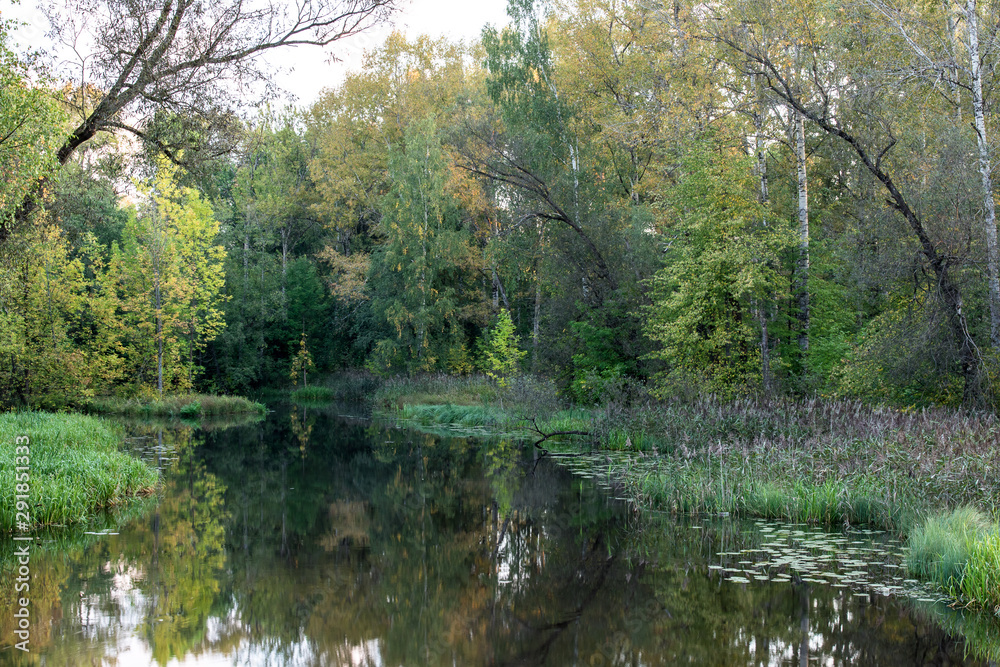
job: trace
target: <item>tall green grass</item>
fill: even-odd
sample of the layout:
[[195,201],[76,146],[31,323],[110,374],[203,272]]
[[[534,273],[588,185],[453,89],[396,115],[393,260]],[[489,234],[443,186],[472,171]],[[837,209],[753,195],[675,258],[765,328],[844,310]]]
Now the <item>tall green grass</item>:
[[907,561],[907,568],[916,575],[936,582],[953,597],[962,598],[972,605],[1000,611],[1000,528],[983,513],[973,507],[960,507],[949,513],[931,516],[911,533]]
[[322,386],[313,386],[300,388],[293,391],[290,396],[293,401],[299,403],[325,403],[334,401],[337,397],[336,393],[333,389]]
[[157,472],[140,460],[119,450],[123,435],[107,421],[84,415],[23,412],[0,414],[0,532],[11,532],[17,526],[15,462],[16,438],[26,435],[29,439],[29,514],[32,525],[68,524],[89,520],[96,511],[121,504],[131,497],[152,492],[158,481]]
[[192,419],[231,414],[255,413],[264,414],[267,406],[242,397],[201,394],[184,394],[149,400],[138,398],[129,399],[114,397],[95,398],[89,401],[84,408],[88,412],[103,414],[111,414],[138,417],[171,417]]

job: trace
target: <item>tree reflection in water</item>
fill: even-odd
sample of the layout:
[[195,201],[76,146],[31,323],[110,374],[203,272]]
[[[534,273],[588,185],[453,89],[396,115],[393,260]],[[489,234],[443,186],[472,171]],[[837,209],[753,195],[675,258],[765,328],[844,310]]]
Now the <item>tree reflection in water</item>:
[[[50,664],[160,664],[203,657],[252,664],[435,665],[668,665],[683,662],[719,665],[805,664],[818,658],[837,664],[962,664],[965,645],[908,603],[881,597],[863,600],[846,589],[800,584],[735,584],[710,575],[706,565],[718,550],[740,549],[742,528],[733,522],[707,524],[697,531],[681,521],[638,518],[589,482],[509,440],[482,443],[465,438],[428,435],[336,415],[344,408],[300,408],[271,414],[266,422],[215,430],[154,426],[145,433],[164,466],[164,488],[158,503],[111,535],[40,554],[31,563],[39,585],[32,589],[37,645]],[[0,663],[18,660],[9,646],[0,652]]]

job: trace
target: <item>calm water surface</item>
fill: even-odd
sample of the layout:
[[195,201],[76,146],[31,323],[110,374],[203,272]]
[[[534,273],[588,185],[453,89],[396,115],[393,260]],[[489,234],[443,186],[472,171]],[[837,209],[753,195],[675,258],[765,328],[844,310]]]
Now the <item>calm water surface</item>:
[[[11,614],[0,617],[0,664],[119,665],[748,665],[784,664],[933,665],[988,664],[969,654],[963,635],[996,636],[996,628],[929,604],[850,585],[833,586],[805,573],[789,572],[790,581],[759,581],[734,575],[742,553],[781,531],[792,550],[801,548],[787,529],[724,521],[689,523],[636,517],[626,504],[556,461],[514,444],[428,435],[344,416],[345,409],[283,409],[260,424],[211,429],[135,427],[137,449],[164,469],[163,491],[102,528],[45,535],[52,543],[32,554],[32,653],[26,658],[11,648]],[[4,586],[0,601],[9,610],[13,586]],[[0,560],[10,562],[9,544]]]

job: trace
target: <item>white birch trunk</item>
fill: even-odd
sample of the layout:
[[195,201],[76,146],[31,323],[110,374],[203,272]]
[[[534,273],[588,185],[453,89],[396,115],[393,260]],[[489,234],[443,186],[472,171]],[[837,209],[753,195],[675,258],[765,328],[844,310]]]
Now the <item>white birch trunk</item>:
[[980,61],[978,19],[976,0],[967,0],[965,8],[967,27],[974,121],[979,157],[979,166],[982,182],[985,216],[984,224],[986,236],[989,291],[991,344],[994,348],[1000,346],[1000,276],[998,276],[998,256],[995,202],[992,189],[991,158],[985,124],[985,113],[982,89],[982,70]]
[[795,112],[794,119],[798,201],[799,240],[796,288],[799,311],[798,317],[799,323],[798,343],[802,352],[808,351],[809,345],[810,310],[808,286],[809,262],[809,230],[808,195],[804,127],[804,118],[801,113]]

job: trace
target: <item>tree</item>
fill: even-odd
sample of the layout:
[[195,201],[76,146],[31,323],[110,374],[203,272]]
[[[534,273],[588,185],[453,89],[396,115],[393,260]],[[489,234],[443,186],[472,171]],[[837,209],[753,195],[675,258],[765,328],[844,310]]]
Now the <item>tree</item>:
[[990,317],[990,339],[993,347],[1000,347],[1000,253],[998,249],[996,207],[993,189],[993,150],[987,125],[990,113],[984,94],[984,83],[988,90],[994,82],[989,79],[996,67],[997,36],[995,28],[982,32],[980,24],[994,25],[997,19],[996,7],[988,3],[985,17],[977,0],[958,2],[946,0],[937,6],[897,6],[881,0],[866,0],[888,24],[887,28],[905,43],[913,59],[903,67],[909,74],[923,79],[953,106],[956,125],[964,126],[962,110],[964,90],[969,93],[968,101],[973,120],[970,124],[976,143],[983,207],[982,223],[985,240]]
[[15,215],[22,202],[29,199],[33,202],[40,192],[34,190],[34,184],[55,169],[54,153],[61,140],[62,127],[65,117],[54,98],[52,91],[45,89],[48,81],[41,77],[41,83],[32,83],[40,78],[30,59],[20,58],[7,48],[8,34],[11,23],[0,18],[0,167],[5,175],[0,185],[0,233],[12,226]]
[[[208,118],[227,105],[237,105],[249,85],[272,85],[257,57],[276,48],[300,45],[326,45],[359,32],[386,19],[395,6],[395,0],[300,0],[290,7],[279,4],[251,5],[238,0],[207,3],[197,0],[65,0],[62,5],[51,4],[46,11],[58,42],[80,58],[70,66],[66,77],[85,89],[101,92],[92,99],[84,95],[75,111],[77,125],[55,154],[60,165],[66,162],[76,149],[100,132],[124,130],[146,139],[145,125],[159,109]],[[45,179],[40,177],[20,203],[16,219],[25,221],[35,207],[35,196],[43,190]],[[10,236],[11,224],[0,224],[0,244]]]
[[390,152],[391,187],[383,205],[385,215],[378,227],[385,241],[372,256],[369,283],[372,292],[371,309],[394,334],[377,342],[370,363],[375,370],[384,371],[392,367],[421,370],[467,364],[467,343],[464,323],[473,315],[466,300],[476,256],[453,191],[447,184],[448,173],[433,116],[414,123],[407,129],[404,148]]
[[460,166],[495,183],[511,201],[518,221],[558,222],[585,246],[585,255],[573,257],[581,273],[584,297],[600,302],[608,291],[616,289],[616,281],[602,252],[594,241],[592,233],[585,228],[592,209],[582,189],[580,141],[572,109],[561,96],[555,79],[553,58],[547,34],[536,11],[534,0],[511,0],[507,9],[513,24],[500,32],[491,27],[483,31],[483,45],[487,55],[486,89],[499,114],[499,119],[481,119],[477,126],[469,126],[470,140],[463,149]]
[[510,377],[515,376],[519,373],[519,364],[527,352],[520,350],[514,324],[507,309],[502,309],[497,317],[495,325],[487,334],[483,343],[481,363],[486,374],[501,387],[508,386]]
[[55,409],[107,390],[118,379],[122,370],[120,325],[116,322],[115,297],[103,287],[103,251],[90,234],[75,253],[58,226],[48,224],[36,226],[0,253],[0,404],[8,407],[16,404]]
[[[965,238],[948,239],[953,229],[948,220],[925,213],[934,209],[918,196],[918,183],[910,179],[897,150],[913,139],[902,134],[911,128],[931,125],[936,120],[922,108],[904,105],[902,99],[924,98],[930,83],[917,81],[912,96],[901,96],[902,83],[891,68],[872,68],[871,62],[897,62],[900,50],[876,27],[871,6],[852,5],[835,17],[823,16],[824,8],[810,6],[808,11],[776,5],[761,10],[759,3],[734,2],[711,20],[708,35],[727,50],[721,55],[727,67],[746,75],[760,77],[770,94],[849,150],[858,167],[881,188],[889,205],[905,222],[922,258],[920,271],[930,270],[932,299],[922,304],[929,315],[934,316],[934,301],[940,303],[950,336],[950,354],[964,384],[963,401],[976,404],[984,397],[984,362],[969,320],[961,276],[962,259],[970,246]],[[787,44],[802,44],[804,64],[788,57]],[[841,25],[852,26],[850,40],[836,32]]]
[[781,256],[793,246],[791,231],[778,225],[762,226],[758,222],[769,213],[758,198],[758,185],[750,168],[754,158],[737,149],[739,143],[719,132],[697,138],[685,161],[678,185],[669,193],[663,218],[664,266],[651,280],[652,305],[647,308],[646,334],[663,347],[650,355],[666,363],[665,385],[694,383],[703,390],[726,394],[759,387],[763,370],[759,334],[754,328],[756,304],[767,298],[781,299],[787,285],[778,271]]
[[128,347],[134,382],[141,387],[155,376],[155,389],[161,396],[166,388],[188,389],[192,386],[197,367],[196,356],[224,327],[221,309],[225,250],[214,243],[220,227],[210,208],[194,189],[175,186],[176,169],[163,160],[158,173],[146,191],[147,200],[138,213],[132,215],[125,229],[121,246],[113,244],[108,280],[117,291],[127,327]]
[[312,356],[306,346],[306,335],[304,332],[300,340],[299,350],[293,359],[289,376],[293,381],[293,384],[297,385],[300,373],[303,384],[303,388],[307,388],[307,372],[315,368],[313,361]]
[[276,238],[280,247],[282,277],[281,290],[283,297],[287,286],[287,271],[291,254],[300,240],[318,222],[309,212],[315,198],[308,166],[312,151],[306,140],[295,126],[295,117],[287,113],[283,118],[264,117],[250,133],[246,157],[236,175],[236,203],[246,217],[255,220]]

